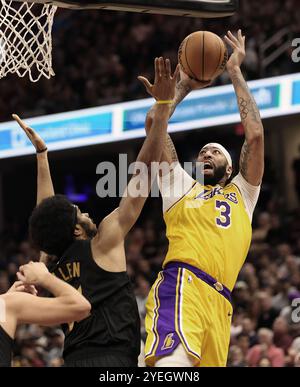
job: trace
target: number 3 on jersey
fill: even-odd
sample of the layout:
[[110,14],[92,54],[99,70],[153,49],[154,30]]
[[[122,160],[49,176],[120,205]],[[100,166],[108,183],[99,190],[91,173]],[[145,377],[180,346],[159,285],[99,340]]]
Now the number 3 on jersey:
[[227,228],[231,226],[231,208],[228,202],[224,201],[216,200],[216,209],[220,211],[220,216],[216,218],[216,223],[218,227]]

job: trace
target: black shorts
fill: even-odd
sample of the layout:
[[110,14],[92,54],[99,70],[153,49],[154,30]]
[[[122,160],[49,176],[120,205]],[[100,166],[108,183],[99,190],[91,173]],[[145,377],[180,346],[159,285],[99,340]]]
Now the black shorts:
[[138,367],[138,362],[137,358],[121,354],[105,354],[100,356],[90,357],[86,357],[83,352],[80,359],[65,359],[64,367]]

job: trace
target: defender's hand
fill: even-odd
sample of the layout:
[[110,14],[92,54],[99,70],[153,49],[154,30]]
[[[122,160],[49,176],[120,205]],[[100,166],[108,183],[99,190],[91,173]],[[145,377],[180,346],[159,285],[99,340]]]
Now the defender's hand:
[[42,285],[45,278],[49,273],[48,269],[47,268],[44,263],[38,262],[31,262],[28,264],[24,265],[19,268],[19,272],[17,274],[18,279],[24,283],[24,284],[37,285]]
[[154,84],[151,84],[147,78],[140,76],[138,78],[144,85],[148,93],[157,100],[173,100],[175,96],[175,88],[179,71],[179,64],[177,66],[173,75],[172,76],[171,69],[170,59],[163,60],[165,59],[161,57],[159,58],[155,58],[155,77]]
[[232,70],[235,66],[240,67],[244,60],[246,55],[245,46],[245,36],[243,36],[241,31],[239,28],[238,32],[237,39],[229,30],[227,35],[225,36],[225,40],[229,46],[233,49],[233,52],[230,57],[227,63],[226,67],[228,71]]
[[16,281],[11,287],[8,291],[8,293],[15,292],[25,292],[36,296],[38,292],[37,291],[34,285],[31,285],[25,284],[21,281]]
[[47,150],[47,147],[44,141],[32,128],[28,127],[25,123],[18,115],[14,114],[12,116],[13,118],[19,125],[24,131],[27,136],[35,148],[37,152],[37,153],[41,153]]

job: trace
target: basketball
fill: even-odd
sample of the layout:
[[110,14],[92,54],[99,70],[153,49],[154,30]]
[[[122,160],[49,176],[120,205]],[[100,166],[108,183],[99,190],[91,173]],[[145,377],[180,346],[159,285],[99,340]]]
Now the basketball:
[[211,32],[205,31],[197,31],[187,36],[182,42],[179,48],[178,55],[178,59],[183,71],[192,78],[201,81],[210,81],[214,79],[224,71],[228,57],[227,49],[222,39],[217,35]]

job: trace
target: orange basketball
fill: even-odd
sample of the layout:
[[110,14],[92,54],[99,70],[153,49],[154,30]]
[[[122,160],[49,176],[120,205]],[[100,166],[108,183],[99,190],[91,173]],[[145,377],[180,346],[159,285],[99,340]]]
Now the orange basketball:
[[214,33],[206,31],[197,31],[187,36],[181,43],[178,53],[178,59],[183,71],[192,78],[201,81],[209,81],[214,79],[224,71],[228,57],[227,49],[222,39]]

